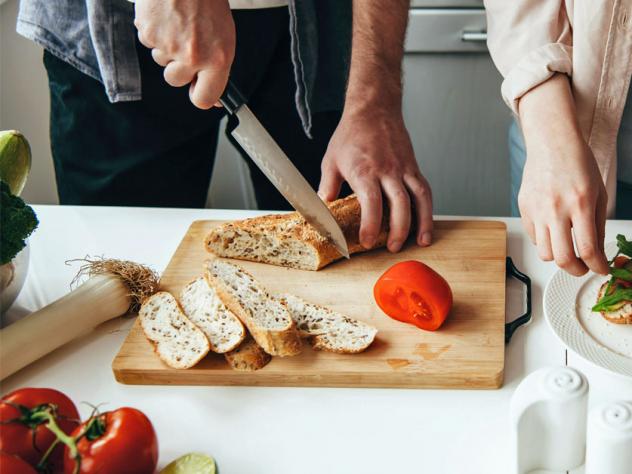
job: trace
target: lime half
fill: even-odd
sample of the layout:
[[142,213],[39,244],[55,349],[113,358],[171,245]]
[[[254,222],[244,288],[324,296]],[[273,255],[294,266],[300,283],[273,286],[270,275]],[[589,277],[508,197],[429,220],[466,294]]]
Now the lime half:
[[19,132],[14,130],[0,131],[0,179],[8,185],[12,194],[19,195],[23,189],[31,167],[31,153],[29,144],[25,137]]
[[216,474],[217,471],[215,461],[212,457],[199,453],[189,453],[178,458],[165,467],[159,474]]

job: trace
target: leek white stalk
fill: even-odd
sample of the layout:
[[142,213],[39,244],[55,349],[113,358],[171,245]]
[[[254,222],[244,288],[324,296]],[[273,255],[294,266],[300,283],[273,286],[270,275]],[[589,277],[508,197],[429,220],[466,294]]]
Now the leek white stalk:
[[0,381],[63,345],[89,332],[99,325],[107,321],[126,314],[130,309],[135,310],[143,299],[154,293],[158,287],[158,279],[154,272],[147,268],[132,262],[113,260],[89,261],[80,271],[80,275],[90,275],[89,279],[64,297],[0,330]]

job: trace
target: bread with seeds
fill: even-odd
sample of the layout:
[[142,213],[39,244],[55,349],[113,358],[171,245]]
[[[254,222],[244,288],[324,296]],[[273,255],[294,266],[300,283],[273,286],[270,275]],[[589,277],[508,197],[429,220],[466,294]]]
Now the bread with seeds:
[[301,352],[301,341],[293,319],[283,304],[270,296],[266,289],[257,282],[254,277],[240,267],[226,260],[215,258],[208,261],[205,275],[208,282],[215,290],[226,307],[236,315],[247,328],[254,339],[268,354],[275,356],[292,356]]
[[186,317],[175,298],[169,293],[164,291],[156,293],[144,301],[139,312],[139,318],[141,326],[146,336],[154,346],[154,350],[165,363],[172,368],[183,369],[192,367],[200,361],[210,351],[210,343],[202,331]]
[[180,295],[180,302],[186,316],[199,328],[203,331],[210,343],[210,350],[217,353],[225,353],[238,347],[245,337],[246,331],[240,320],[225,306],[217,295],[215,289],[210,286],[203,276],[194,280],[184,287]]
[[[226,223],[212,230],[205,240],[207,250],[218,256],[259,262],[308,270],[318,270],[342,257],[333,244],[322,236],[297,212],[285,214],[274,214]],[[360,206],[356,197],[352,195],[332,202],[329,207],[345,236],[350,254],[367,250],[359,242],[359,232],[361,216]],[[388,213],[385,207],[383,214],[382,225],[374,248],[385,246],[388,230]]]
[[331,309],[307,302],[296,296],[289,294],[284,294],[279,299],[288,309],[297,326],[300,335],[309,339],[314,349],[338,353],[352,354],[362,352],[370,346],[377,333],[377,329],[370,325],[342,314]]
[[269,363],[272,357],[262,349],[250,335],[247,335],[243,342],[235,349],[224,354],[226,360],[232,369],[239,371],[255,371],[260,369]]

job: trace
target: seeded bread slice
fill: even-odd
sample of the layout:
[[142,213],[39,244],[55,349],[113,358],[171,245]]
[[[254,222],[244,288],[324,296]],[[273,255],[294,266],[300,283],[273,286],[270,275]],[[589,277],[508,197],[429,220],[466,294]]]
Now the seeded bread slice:
[[[632,324],[632,302],[626,302],[619,308],[615,310],[606,312],[605,311],[600,312],[603,317],[610,322],[617,324]],[[603,297],[608,284],[607,280],[600,288],[597,300],[598,301]]]
[[224,356],[232,369],[239,371],[254,371],[262,368],[269,363],[272,357],[262,349],[249,334],[240,345],[235,349],[226,353]]
[[256,342],[270,355],[283,356],[292,356],[301,352],[301,341],[293,319],[283,304],[271,297],[263,287],[248,273],[240,267],[225,260],[216,258],[207,262],[206,278],[208,282],[215,290],[222,301],[242,322],[246,326]]
[[185,316],[173,295],[167,292],[158,292],[147,299],[143,304],[139,312],[139,318],[141,326],[146,336],[152,343],[157,354],[168,366],[178,369],[184,369],[192,367],[204,357],[210,351],[210,344],[204,333]]
[[350,354],[362,352],[371,345],[377,333],[377,329],[361,321],[351,318],[327,308],[307,302],[296,296],[289,294],[284,294],[278,299],[285,304],[296,324],[301,336],[308,337],[314,349],[332,352]]
[[[323,237],[296,212],[286,214],[268,215],[224,224],[212,230],[205,240],[207,250],[218,256],[266,263],[308,270],[317,270],[342,257],[331,242]],[[357,253],[367,250],[359,244],[360,206],[356,197],[353,195],[328,204],[333,216],[341,227],[346,239],[350,253]],[[374,248],[385,246],[388,230],[388,213],[385,208],[383,215],[382,226]]]
[[234,349],[242,342],[246,334],[245,328],[241,322],[221,301],[212,287],[208,283],[204,277],[200,277],[188,284],[182,291],[180,295],[180,302],[186,316],[199,328],[203,331],[209,341],[211,351],[218,353],[225,353]]

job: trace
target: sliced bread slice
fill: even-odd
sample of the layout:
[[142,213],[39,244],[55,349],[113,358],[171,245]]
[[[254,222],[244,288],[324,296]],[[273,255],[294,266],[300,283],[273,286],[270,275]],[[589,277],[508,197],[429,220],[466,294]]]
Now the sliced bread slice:
[[239,371],[254,371],[262,368],[269,363],[272,357],[261,348],[251,336],[247,335],[243,342],[235,349],[224,354],[225,359],[228,362],[232,369]]
[[188,284],[182,291],[180,295],[180,302],[186,316],[198,327],[203,331],[209,341],[211,351],[218,353],[225,353],[238,347],[245,337],[246,332],[242,323],[222,302],[217,295],[215,289],[210,286],[204,277],[200,277]]
[[371,345],[377,333],[377,329],[365,323],[329,309],[315,304],[309,303],[298,297],[290,294],[284,294],[279,299],[288,309],[297,326],[300,334],[304,337],[308,337],[314,349],[332,352],[350,354],[362,352]]
[[[620,307],[615,310],[609,311],[603,311],[599,313],[608,321],[612,323],[619,324],[632,324],[632,301],[628,302],[624,302]],[[599,291],[597,300],[600,300],[604,296],[606,289],[608,285],[608,280],[602,284]]]
[[[292,213],[269,215],[224,224],[212,230],[205,240],[207,250],[218,256],[254,261],[308,270],[317,270],[342,257],[331,242],[323,237],[297,212]],[[353,195],[328,204],[331,212],[343,231],[351,254],[367,250],[359,244],[359,233],[361,212],[359,202]],[[385,208],[383,215],[382,226],[374,248],[385,246],[388,230],[388,213]]]
[[256,342],[270,355],[283,356],[292,356],[298,354],[301,349],[301,341],[293,319],[283,304],[271,297],[265,289],[248,273],[243,269],[225,260],[216,258],[207,262],[207,270],[205,275],[208,282],[216,291],[222,301],[246,326]]
[[139,318],[141,326],[146,336],[154,344],[154,349],[159,356],[168,366],[178,369],[184,369],[192,367],[204,357],[210,351],[210,344],[204,333],[185,316],[173,295],[167,292],[158,292],[150,297],[143,303],[139,312]]

